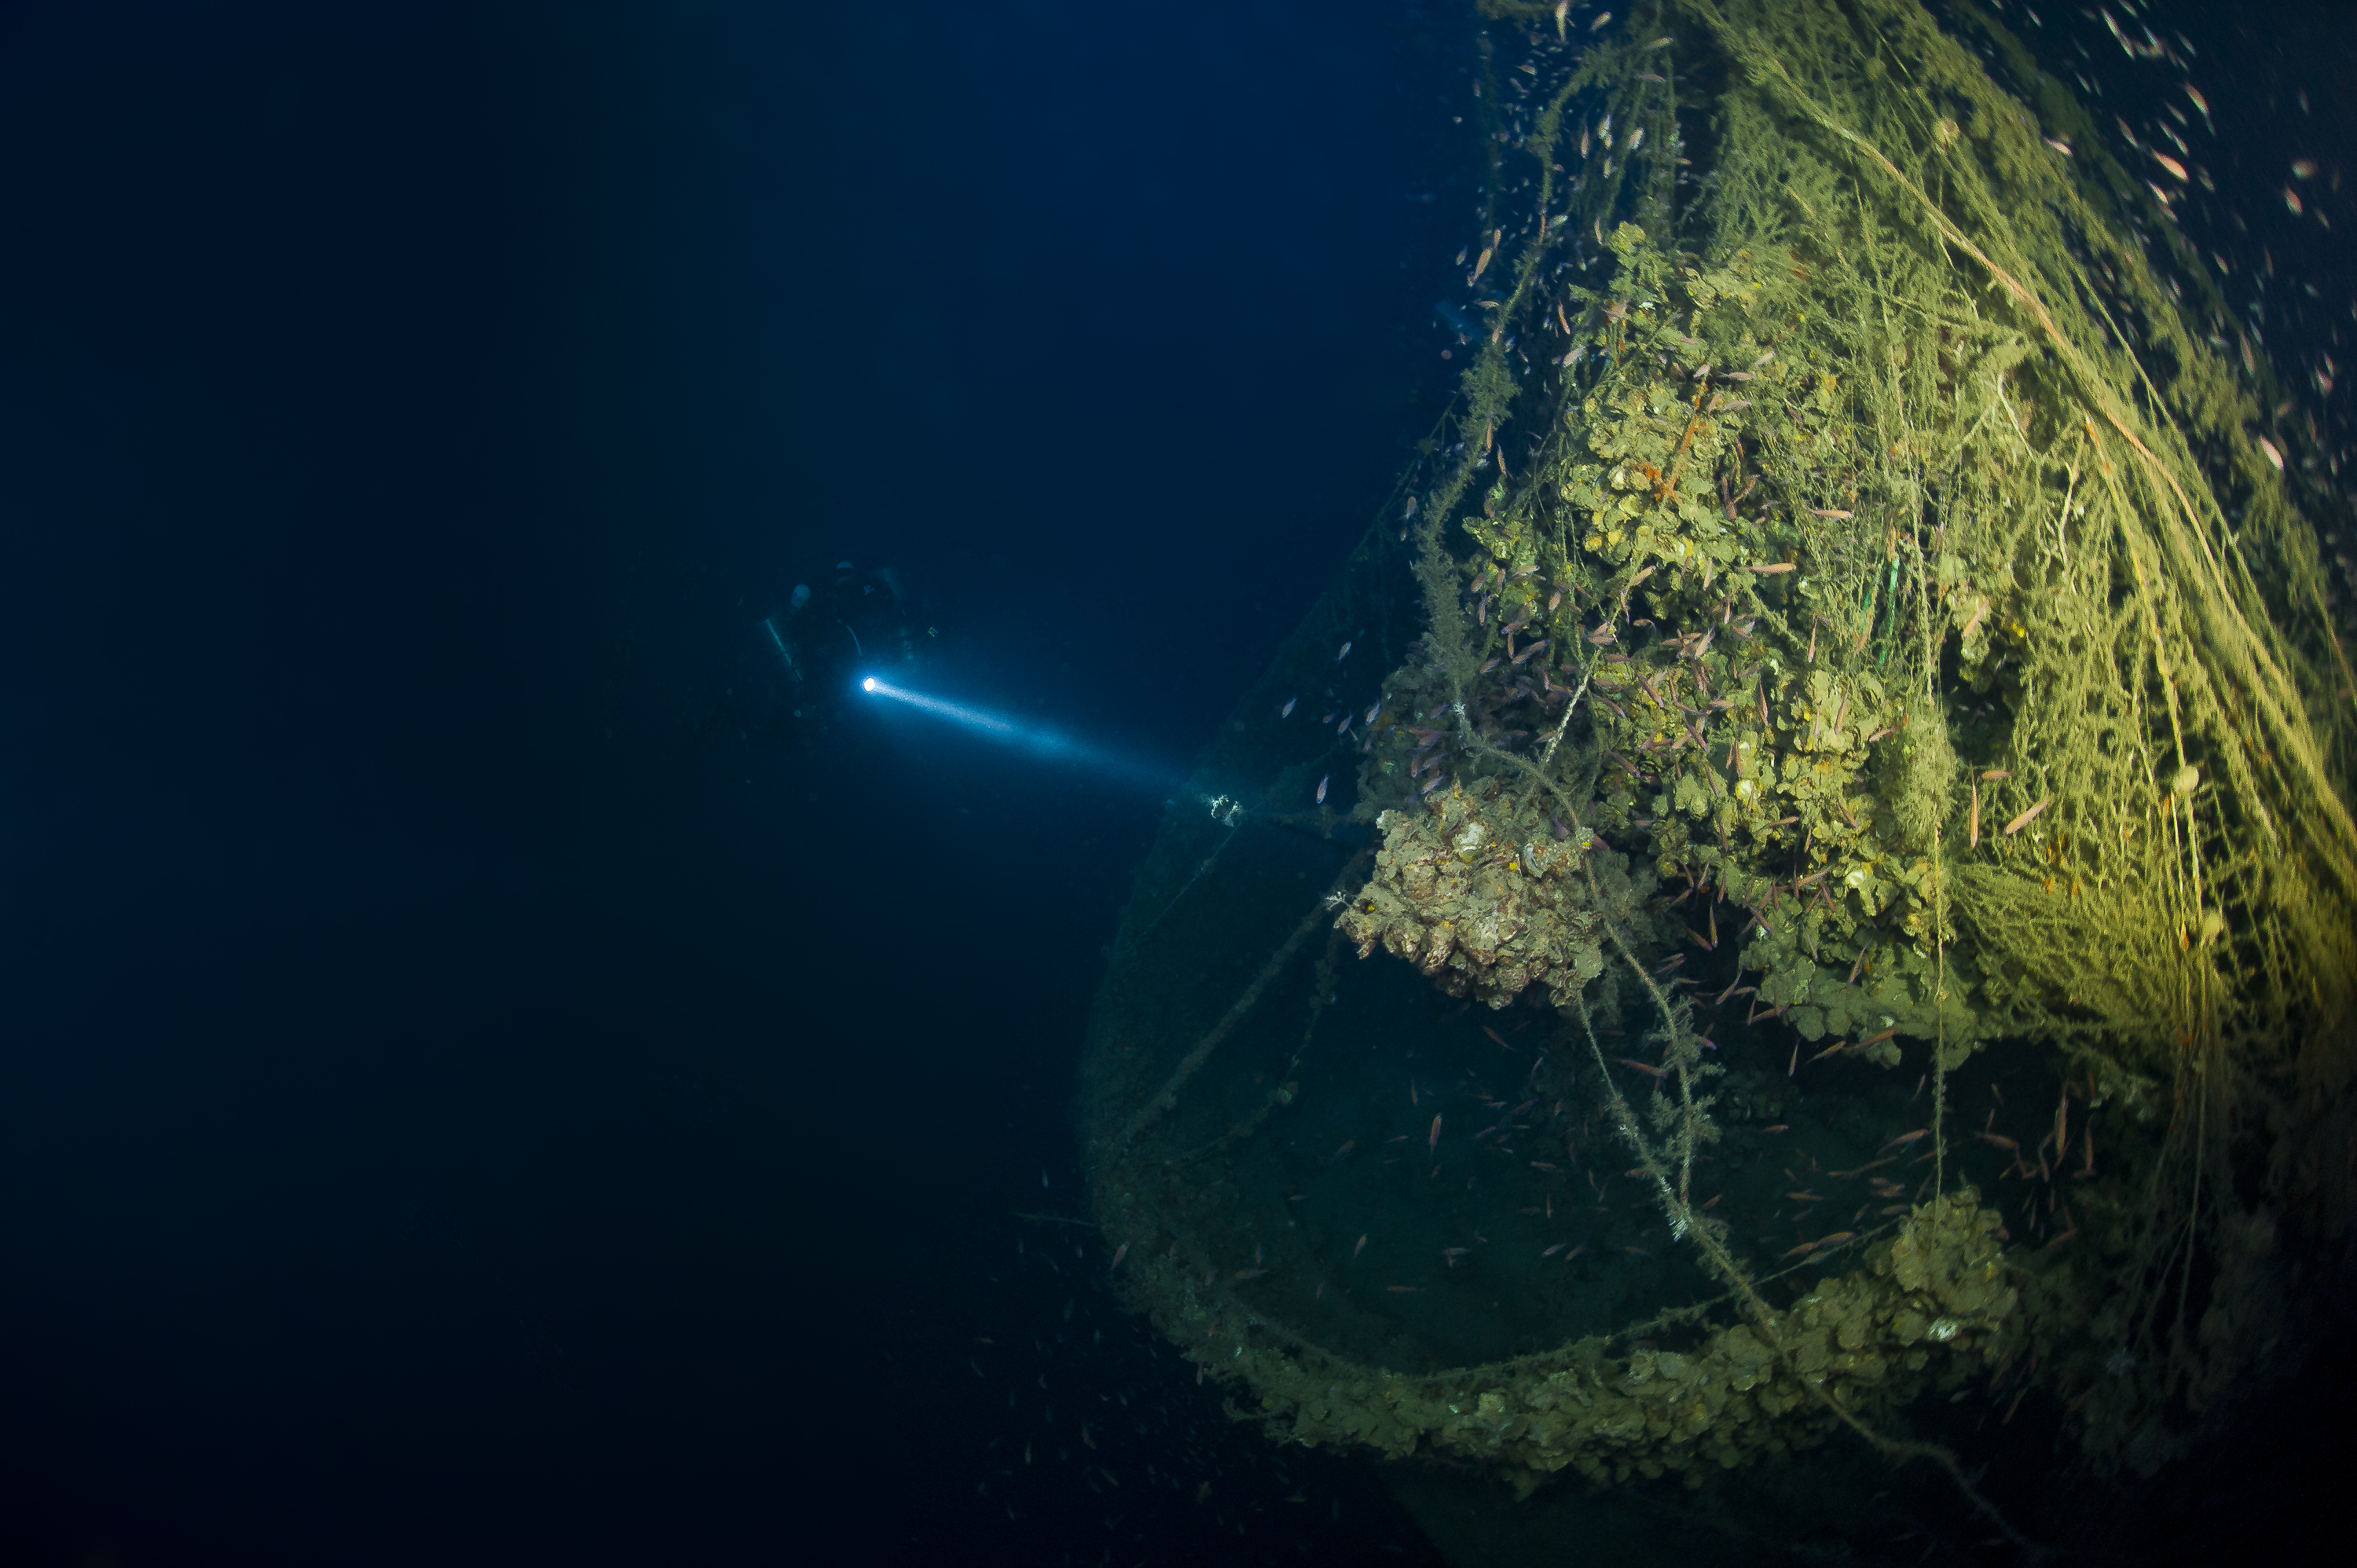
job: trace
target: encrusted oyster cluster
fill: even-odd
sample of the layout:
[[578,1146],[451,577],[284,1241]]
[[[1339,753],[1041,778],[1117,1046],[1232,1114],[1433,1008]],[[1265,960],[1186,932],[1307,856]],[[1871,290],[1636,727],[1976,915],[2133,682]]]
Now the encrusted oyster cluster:
[[1534,981],[1544,983],[1566,1004],[1605,968],[1602,926],[1584,862],[1594,847],[1587,830],[1567,828],[1491,780],[1469,791],[1452,789],[1414,810],[1384,811],[1376,822],[1385,839],[1370,882],[1353,897],[1336,923],[1367,958],[1378,945],[1410,961],[1450,995],[1475,994],[1501,1009]]

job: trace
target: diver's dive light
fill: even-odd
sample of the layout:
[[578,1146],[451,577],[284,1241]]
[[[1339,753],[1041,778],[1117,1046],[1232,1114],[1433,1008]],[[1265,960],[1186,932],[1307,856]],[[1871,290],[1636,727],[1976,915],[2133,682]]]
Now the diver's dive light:
[[[1074,741],[1051,730],[1027,725],[992,713],[903,688],[870,675],[858,682],[861,692],[893,700],[978,734],[987,736],[1040,755],[1158,790],[1186,788],[1166,769]],[[1225,825],[1232,825],[1239,807],[1223,796],[1215,803],[1210,796],[1198,796]]]

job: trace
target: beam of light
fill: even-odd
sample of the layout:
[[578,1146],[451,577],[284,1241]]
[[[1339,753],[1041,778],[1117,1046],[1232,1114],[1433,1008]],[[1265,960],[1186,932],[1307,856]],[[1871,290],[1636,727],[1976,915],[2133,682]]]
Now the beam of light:
[[920,710],[971,729],[1007,739],[1017,739],[1026,733],[1009,720],[970,707],[898,687],[870,676],[860,683],[864,692],[906,703]]
[[986,711],[902,688],[873,676],[861,680],[860,690],[874,696],[890,699],[967,729],[1048,757],[1158,789],[1169,789],[1181,781],[1169,771],[1077,742],[1051,730],[1028,725]]

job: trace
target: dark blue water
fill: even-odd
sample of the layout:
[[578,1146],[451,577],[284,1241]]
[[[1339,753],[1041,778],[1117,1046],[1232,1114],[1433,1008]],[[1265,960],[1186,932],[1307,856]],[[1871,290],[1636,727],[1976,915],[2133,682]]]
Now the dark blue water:
[[[1154,1551],[1275,1552],[1301,1482],[1112,1308],[1102,1276],[1013,1211],[1082,1212],[1067,1107],[1080,1022],[1161,793],[845,707],[823,736],[737,737],[730,721],[762,614],[838,560],[893,566],[945,639],[937,686],[1081,733],[1174,779],[1358,532],[1441,389],[1425,315],[1465,200],[1448,95],[1468,31],[1380,6],[1346,27],[1312,7],[403,5],[11,8],[0,40],[9,291],[0,425],[7,478],[5,1044],[0,1546],[54,1561],[777,1561],[848,1529],[877,1556],[995,1524],[1011,1551],[1105,1543],[1096,1499],[1049,1444],[1099,1391],[1130,1391],[1147,1417],[1099,1440]],[[997,1476],[989,1442],[1037,1440],[1028,1490]]]
[[[1449,391],[1431,303],[1469,230],[1477,150],[1460,124],[1471,28],[1441,3],[589,6],[586,5],[14,5],[0,18],[0,1561],[44,1563],[1437,1561],[1368,1468],[1270,1445],[1111,1298],[1088,1238],[1069,1109],[1080,1031],[1128,877],[1177,779],[1343,556]],[[801,689],[780,681],[757,625],[841,561],[896,570],[926,639],[915,682],[1119,753],[1124,775],[1010,749],[850,695],[846,665]],[[2246,70],[2296,70],[2273,39]]]

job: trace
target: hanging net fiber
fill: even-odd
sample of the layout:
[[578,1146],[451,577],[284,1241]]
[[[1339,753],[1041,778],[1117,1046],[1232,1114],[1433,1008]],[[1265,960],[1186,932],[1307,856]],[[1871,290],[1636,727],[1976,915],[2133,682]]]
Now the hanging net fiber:
[[1661,0],[1594,34],[1556,6],[1484,0],[1480,74],[1487,204],[1463,261],[1458,397],[1377,523],[1204,759],[1199,780],[1241,805],[1176,808],[1140,875],[1094,1018],[1082,1105],[1101,1223],[1132,1301],[1281,1439],[1469,1466],[1529,1490],[1566,1470],[1604,1485],[1731,1476],[1842,1435],[1932,1475],[2011,1531],[1969,1476],[2028,1399],[2088,1476],[2147,1476],[2215,1431],[2242,1394],[2297,1364],[2316,1271],[2346,1271],[2357,855],[2349,794],[2357,696],[2315,542],[2321,508],[2263,360],[2207,333],[2218,291],[2159,203],[2104,154],[2094,124],[1993,18],[1959,4],[1943,25],[1912,0]]

